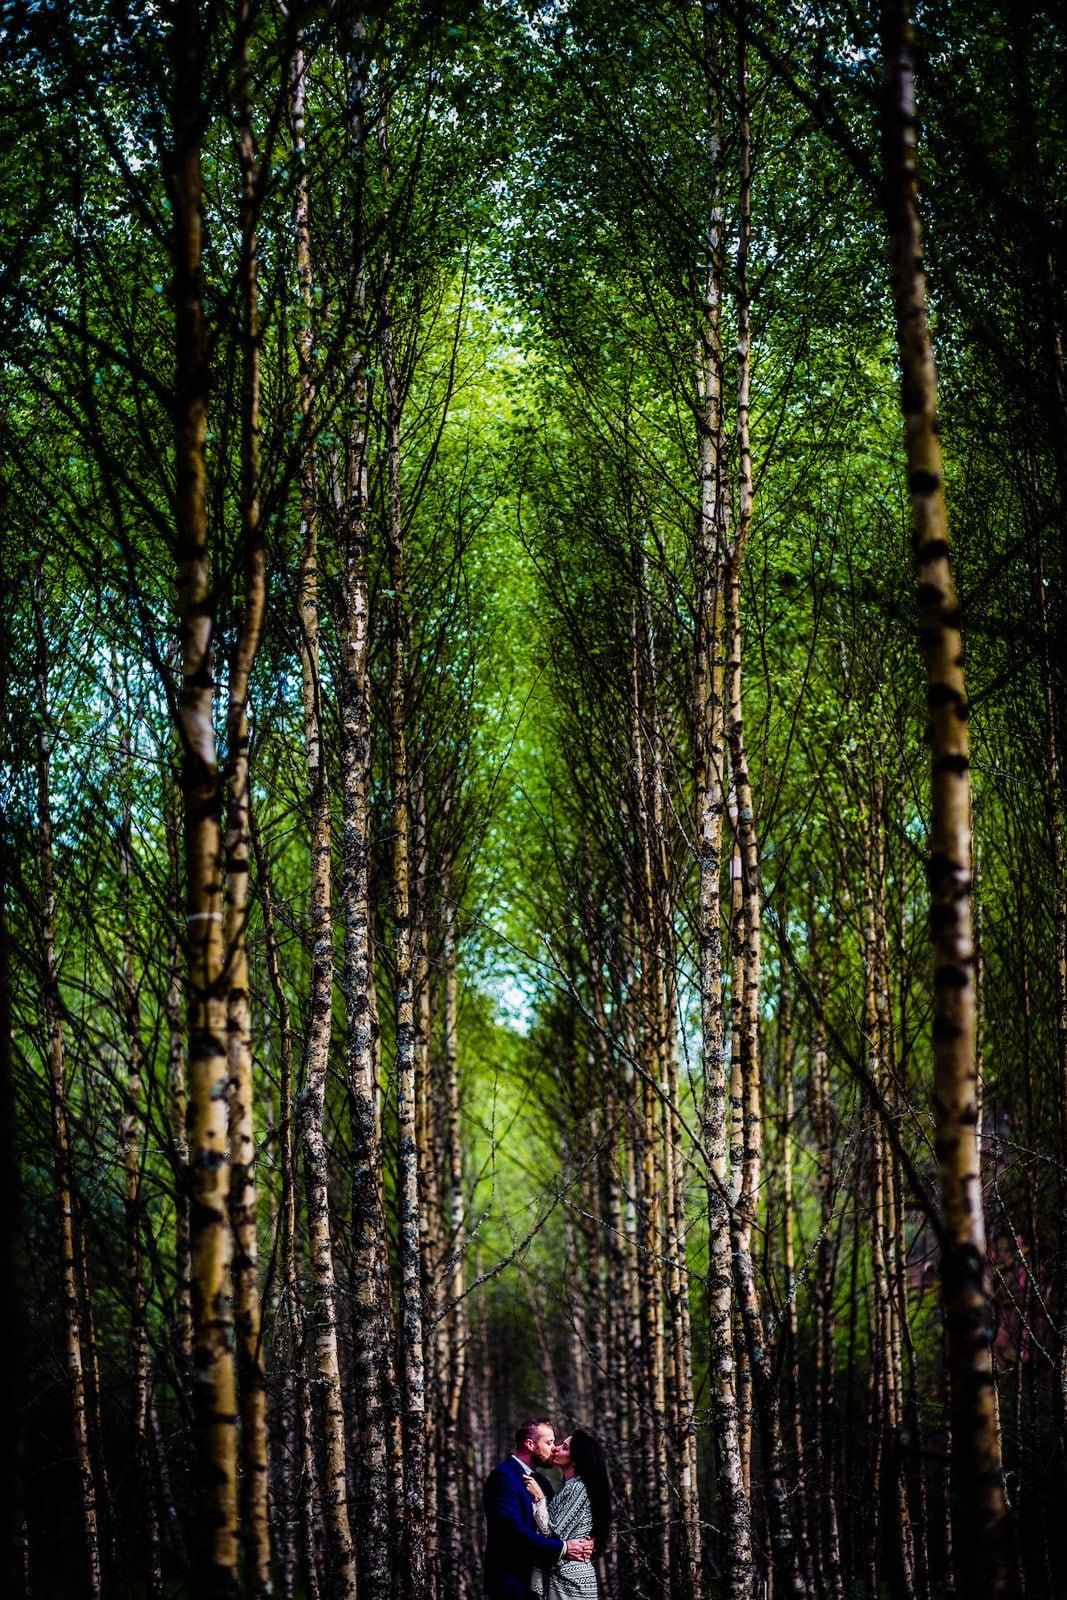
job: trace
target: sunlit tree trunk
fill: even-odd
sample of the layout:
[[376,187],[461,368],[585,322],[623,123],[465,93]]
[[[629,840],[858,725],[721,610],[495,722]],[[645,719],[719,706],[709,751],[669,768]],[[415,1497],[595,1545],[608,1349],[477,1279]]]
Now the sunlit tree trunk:
[[935,1130],[943,1220],[942,1270],[948,1329],[954,1493],[954,1551],[963,1590],[976,1600],[1005,1593],[1008,1583],[1005,1547],[1006,1508],[993,1391],[981,1186],[976,1142],[975,995],[971,905],[971,788],[962,638],[952,568],[937,415],[936,377],[927,315],[917,194],[911,27],[906,4],[884,0],[882,22],[887,86],[883,132],[884,195],[890,243],[894,310],[902,372],[902,399],[917,577],[921,643],[926,670],[931,768],[929,884],[933,951],[933,1025]]

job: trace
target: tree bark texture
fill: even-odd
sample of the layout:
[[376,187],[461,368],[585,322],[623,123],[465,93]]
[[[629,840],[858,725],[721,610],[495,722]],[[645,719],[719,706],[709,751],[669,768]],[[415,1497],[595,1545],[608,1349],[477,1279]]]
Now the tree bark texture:
[[227,781],[225,934],[229,976],[228,1001],[228,1058],[230,1106],[230,1215],[234,1241],[233,1286],[241,1429],[240,1470],[243,1573],[246,1592],[257,1600],[272,1593],[266,1381],[257,1259],[257,1202],[247,929],[249,904],[251,763],[248,703],[251,674],[263,631],[266,603],[266,579],[260,501],[260,348],[257,241],[259,175],[252,118],[249,48],[250,10],[248,0],[241,0],[238,12],[237,104],[242,182],[240,274],[242,354],[241,434],[241,542],[245,568],[244,609],[230,670],[227,716]]
[[176,353],[175,432],[177,603],[181,681],[178,710],[183,815],[187,976],[188,1112],[191,1271],[194,1338],[193,1373],[199,1486],[201,1498],[198,1580],[206,1596],[231,1596],[238,1591],[236,1382],[234,1365],[227,1106],[227,964],[223,938],[222,789],[213,723],[213,612],[207,496],[206,430],[208,371],[204,303],[201,145],[203,109],[204,42],[196,0],[179,0],[174,12],[173,179],[173,252]]
[[994,1401],[982,1199],[977,1144],[976,1006],[971,901],[971,785],[962,635],[952,568],[942,459],[937,430],[937,385],[927,313],[917,192],[912,32],[906,4],[886,2],[881,9],[886,86],[883,138],[884,192],[888,227],[915,558],[921,646],[925,665],[931,756],[929,888],[933,968],[934,1114],[943,1221],[942,1266],[949,1349],[955,1517],[953,1543],[962,1589],[977,1600],[1007,1592],[1006,1508]]
[[392,600],[389,704],[392,792],[393,975],[395,988],[395,1083],[397,1114],[399,1210],[399,1250],[401,1277],[401,1409],[403,1422],[405,1579],[406,1592],[415,1600],[423,1593],[428,1549],[433,1537],[424,1526],[426,1495],[426,1391],[416,1087],[416,1044],[410,867],[410,811],[407,751],[404,574],[401,486],[400,404],[388,294],[383,300],[380,345],[386,414],[387,534]]

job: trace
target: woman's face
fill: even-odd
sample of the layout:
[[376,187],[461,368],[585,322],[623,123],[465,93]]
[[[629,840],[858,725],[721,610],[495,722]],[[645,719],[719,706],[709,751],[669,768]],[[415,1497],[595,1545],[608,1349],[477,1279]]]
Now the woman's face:
[[570,1448],[571,1444],[571,1436],[567,1436],[565,1439],[555,1445],[552,1461],[553,1466],[563,1469],[572,1465]]

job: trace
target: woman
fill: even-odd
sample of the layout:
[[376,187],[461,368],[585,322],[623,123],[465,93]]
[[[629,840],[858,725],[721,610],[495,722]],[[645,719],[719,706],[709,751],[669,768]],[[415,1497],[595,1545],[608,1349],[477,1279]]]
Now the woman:
[[594,1561],[584,1562],[564,1559],[551,1569],[534,1569],[531,1581],[532,1593],[547,1600],[583,1600],[598,1596],[595,1560],[604,1550],[610,1531],[612,1515],[609,1481],[603,1452],[597,1440],[582,1430],[577,1430],[554,1448],[552,1464],[561,1469],[565,1484],[548,1505],[542,1489],[531,1474],[525,1480],[525,1487],[532,1496],[534,1517],[540,1531],[568,1540],[592,1536],[595,1542]]

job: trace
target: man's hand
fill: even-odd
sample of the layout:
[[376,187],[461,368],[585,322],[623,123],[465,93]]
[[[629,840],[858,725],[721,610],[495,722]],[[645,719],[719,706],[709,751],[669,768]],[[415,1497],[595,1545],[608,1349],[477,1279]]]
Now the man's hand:
[[583,1561],[591,1560],[594,1548],[594,1541],[591,1537],[567,1541],[565,1547],[565,1557],[572,1560]]

